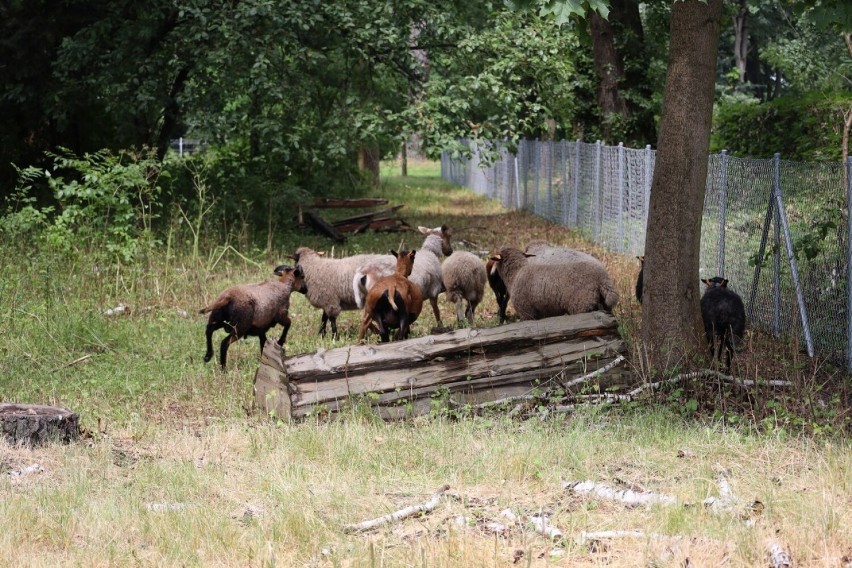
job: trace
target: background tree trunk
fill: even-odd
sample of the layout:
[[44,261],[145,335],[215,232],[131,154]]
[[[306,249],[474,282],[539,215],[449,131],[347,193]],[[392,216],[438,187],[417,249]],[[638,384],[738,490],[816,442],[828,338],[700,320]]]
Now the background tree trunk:
[[380,172],[380,158],[378,146],[360,146],[358,153],[358,170],[369,174],[369,178],[371,185],[378,185]]
[[652,186],[646,243],[643,304],[643,346],[649,369],[661,371],[683,363],[683,357],[703,347],[699,335],[700,321],[699,256],[700,234],[708,164],[709,143],[721,18],[722,0],[675,0],[673,4],[670,27],[670,50],[657,157]]

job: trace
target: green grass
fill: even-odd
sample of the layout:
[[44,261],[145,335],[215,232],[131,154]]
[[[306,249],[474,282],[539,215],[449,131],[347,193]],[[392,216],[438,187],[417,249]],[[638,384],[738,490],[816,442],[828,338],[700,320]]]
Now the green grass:
[[[400,423],[381,423],[363,406],[354,406],[334,422],[275,423],[251,411],[252,381],[259,359],[255,338],[232,346],[226,372],[203,362],[205,318],[196,312],[228,285],[262,280],[300,244],[333,252],[324,237],[289,229],[277,232],[272,251],[238,245],[220,259],[223,243],[208,243],[199,260],[182,253],[168,260],[159,248],[133,266],[108,268],[85,251],[67,257],[1,243],[0,313],[7,335],[0,347],[0,400],[67,406],[80,414],[89,436],[76,444],[30,449],[0,445],[0,565],[449,566],[508,566],[519,549],[531,565],[679,566],[688,557],[693,565],[765,566],[762,540],[778,535],[800,565],[839,565],[852,540],[852,510],[848,501],[852,456],[848,439],[789,436],[807,428],[783,420],[813,420],[776,406],[777,428],[759,434],[767,393],[745,402],[732,396],[722,418],[714,418],[714,392],[700,401],[712,406],[697,419],[682,410],[685,399],[697,393],[669,393],[652,404],[587,409],[569,417],[516,421],[499,414],[455,420],[427,417]],[[567,231],[522,212],[513,212],[435,178],[436,164],[410,164],[411,177],[386,177],[374,194],[406,206],[398,213],[412,226],[449,224],[458,247],[481,251],[540,238],[590,251],[591,245]],[[693,504],[717,493],[717,469],[726,468],[734,491],[744,504],[759,498],[767,507],[751,528],[733,515],[711,515],[699,506],[637,508],[564,494],[560,481],[589,479],[666,493]],[[288,355],[348,344],[354,340],[359,313],[343,313],[340,340],[318,339],[319,312],[294,294]],[[421,502],[445,482],[461,500],[447,499],[432,513],[361,536],[344,533],[342,526]],[[598,250],[623,296],[615,312],[633,350],[640,326],[638,306],[631,298],[636,261]],[[481,527],[507,507],[523,515],[545,511],[567,537],[554,545],[523,524],[496,538]],[[778,348],[770,365],[765,354],[743,354],[746,377],[817,377]],[[421,236],[408,232],[358,235],[332,249],[335,255],[419,245]],[[576,540],[581,531],[640,530],[686,537],[671,543],[622,538],[594,551]],[[496,305],[490,292],[477,314],[478,326],[496,326]],[[413,331],[422,336],[436,323],[427,308]],[[17,478],[6,473],[39,462],[46,471]],[[732,429],[724,417],[735,413],[745,425]],[[121,315],[105,314],[121,303],[129,308]],[[451,307],[442,299],[442,311],[451,322]],[[565,555],[550,556],[555,546]]]

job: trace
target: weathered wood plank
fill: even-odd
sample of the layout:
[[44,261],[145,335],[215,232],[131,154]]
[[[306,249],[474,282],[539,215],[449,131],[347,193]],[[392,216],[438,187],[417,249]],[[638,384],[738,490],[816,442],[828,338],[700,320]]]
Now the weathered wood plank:
[[[458,404],[474,404],[516,395],[551,390],[570,379],[603,367],[627,349],[617,333],[617,322],[610,313],[594,313],[515,323],[488,329],[465,329],[386,344],[356,345],[285,358],[274,341],[267,343],[255,381],[255,402],[257,407],[280,416],[302,417],[316,413],[337,412],[358,401],[370,404],[383,417],[396,418],[430,411],[435,396],[449,395]],[[608,381],[624,381],[620,371],[614,371],[575,388],[607,388]]]
[[[393,390],[370,396],[370,402],[379,406],[406,404],[419,398],[428,398],[437,393],[447,393],[461,404],[476,404],[482,402],[520,394],[528,394],[561,387],[560,383],[572,378],[603,367],[615,358],[615,355],[598,359],[576,361],[569,365],[522,371],[498,376],[434,383],[430,385],[416,388]],[[294,403],[292,410],[294,417],[305,416],[320,406],[326,411],[338,411],[349,403],[350,397],[341,397],[318,405]],[[620,383],[622,377],[616,372],[601,377],[592,384],[603,390],[614,384]],[[568,391],[576,392],[590,385],[585,384],[576,386]],[[562,380],[556,380],[561,376]]]
[[389,369],[379,368],[357,374],[347,373],[310,380],[290,381],[293,405],[316,404],[368,392],[382,392],[427,387],[466,378],[497,377],[523,371],[531,372],[537,369],[565,365],[593,354],[617,353],[623,350],[623,342],[617,338],[608,340],[596,337],[586,338],[580,343],[557,343],[538,346],[526,351],[497,354],[493,353],[453,358],[402,368]]
[[386,217],[404,207],[404,205],[398,205],[370,212],[358,214],[337,220],[334,223],[335,226],[356,222],[362,222],[381,217]]
[[316,230],[338,242],[344,242],[347,238],[342,234],[332,225],[323,219],[317,214],[312,211],[304,211],[303,216],[306,221]]
[[320,349],[315,353],[289,357],[286,363],[288,377],[291,382],[297,382],[305,378],[318,380],[344,372],[351,374],[370,368],[390,369],[404,367],[460,352],[468,351],[474,353],[502,352],[510,349],[519,350],[540,344],[568,341],[605,332],[610,335],[617,335],[617,323],[613,315],[603,312],[594,312],[584,314],[513,323],[493,328],[479,329],[461,329],[447,333],[382,344],[356,345],[328,350]]

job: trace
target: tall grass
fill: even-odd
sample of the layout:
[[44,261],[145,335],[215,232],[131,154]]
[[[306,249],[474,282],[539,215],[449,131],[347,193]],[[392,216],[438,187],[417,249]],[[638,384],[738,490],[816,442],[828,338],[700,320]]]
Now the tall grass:
[[[520,565],[685,565],[765,566],[761,542],[772,535],[784,541],[800,565],[838,565],[852,542],[852,507],[849,502],[852,455],[847,438],[801,436],[811,418],[777,406],[771,428],[762,422],[771,392],[727,399],[723,408],[717,393],[669,390],[653,404],[588,409],[569,417],[513,421],[500,414],[456,420],[428,417],[404,423],[383,423],[357,404],[333,422],[275,423],[251,411],[252,379],[259,358],[255,339],[232,346],[226,371],[202,363],[204,318],[196,312],[226,286],[270,278],[271,269],[302,243],[337,255],[419,245],[421,236],[412,232],[352,236],[343,246],[331,247],[322,237],[290,228],[273,236],[273,251],[201,240],[200,258],[178,246],[172,257],[155,248],[133,265],[99,266],[83,247],[69,258],[7,242],[0,244],[0,315],[7,333],[0,347],[0,400],[63,405],[79,412],[88,435],[79,443],[35,449],[0,446],[0,565],[449,566],[508,565],[521,555]],[[615,313],[632,347],[640,326],[638,307],[631,295],[637,267],[634,260],[596,250],[575,235],[523,212],[513,212],[435,178],[435,164],[409,165],[410,177],[387,177],[375,194],[405,206],[399,213],[411,226],[449,224],[458,247],[480,252],[539,238],[597,253],[610,270],[623,298]],[[758,498],[766,508],[751,527],[734,514],[714,516],[699,506],[628,509],[618,504],[569,496],[561,490],[561,480],[590,479],[666,493],[692,505],[715,493],[718,470],[726,469],[734,491],[744,504]],[[743,355],[743,372],[753,378],[776,375],[795,379],[816,408],[825,403],[818,388],[832,376],[780,346],[756,336],[754,349]],[[340,340],[318,339],[319,312],[294,294],[288,355],[350,343],[355,336],[358,313],[343,313]],[[422,501],[446,482],[458,499],[446,498],[435,512],[361,536],[346,534],[341,527]],[[483,527],[507,507],[521,514],[547,513],[567,537],[553,544],[523,523],[496,537]],[[594,549],[576,539],[582,530],[636,529],[678,537],[670,540],[622,539]],[[477,315],[477,326],[496,326],[496,303],[490,293]],[[426,309],[412,333],[425,335],[436,322]],[[8,474],[36,462],[45,472],[19,476]],[[445,321],[452,321],[450,306],[441,300]],[[695,398],[702,404],[694,412],[683,410]]]

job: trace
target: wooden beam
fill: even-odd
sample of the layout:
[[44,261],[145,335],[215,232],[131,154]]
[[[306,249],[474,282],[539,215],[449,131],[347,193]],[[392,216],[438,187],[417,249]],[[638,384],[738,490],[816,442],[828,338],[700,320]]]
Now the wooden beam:
[[[382,344],[355,345],[278,359],[265,356],[255,380],[255,401],[257,407],[275,415],[296,418],[319,412],[335,412],[350,404],[353,397],[368,401],[384,417],[393,418],[405,414],[429,412],[434,395],[451,396],[458,405],[476,404],[563,386],[570,379],[604,367],[627,349],[617,332],[617,322],[610,313],[594,312],[532,321],[524,321],[487,329],[461,329],[447,333]],[[591,381],[601,388],[626,382],[623,371],[618,368]],[[274,341],[269,341],[264,351],[280,349]],[[589,387],[586,382],[574,388]]]
[[379,206],[388,204],[388,200],[383,198],[314,198],[312,206],[316,208],[358,208]]

